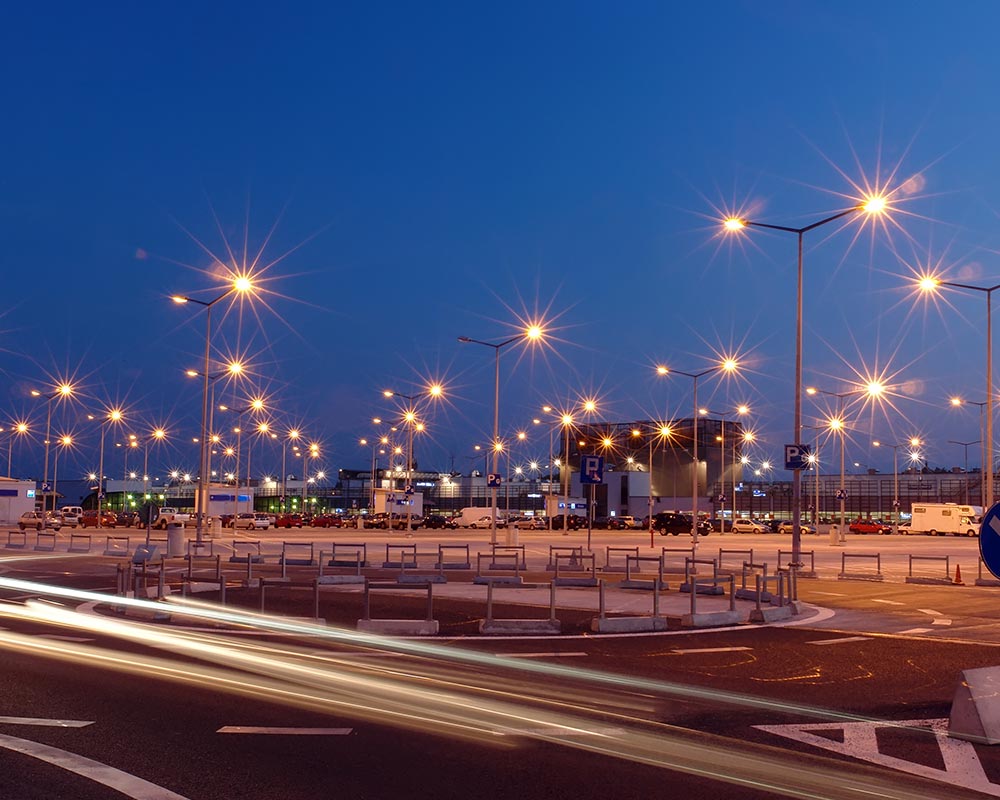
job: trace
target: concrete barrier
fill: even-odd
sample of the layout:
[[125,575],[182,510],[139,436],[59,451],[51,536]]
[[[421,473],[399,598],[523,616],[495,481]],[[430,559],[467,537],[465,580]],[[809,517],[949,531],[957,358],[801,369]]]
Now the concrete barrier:
[[[435,566],[439,569],[463,569],[467,570],[471,569],[470,552],[469,544],[461,545],[446,545],[438,544],[438,558]],[[458,560],[449,560],[445,557],[450,553],[458,553]],[[464,552],[464,558],[461,557]]]
[[490,548],[494,558],[488,569],[499,569],[496,565],[497,557],[509,565],[509,560],[508,556],[512,553],[519,555],[518,564],[520,570],[527,570],[525,545],[503,545],[493,544]]
[[[744,562],[742,570],[741,586],[736,593],[737,598],[762,601],[769,604],[773,598],[767,588],[768,574],[768,563],[756,564],[749,562]],[[755,587],[751,589],[747,585],[747,577],[752,575],[755,579]],[[760,587],[763,582],[763,591]]]
[[[439,622],[433,618],[433,583],[402,585],[395,583],[374,583],[366,580],[364,586],[363,616],[357,623],[358,631],[377,633],[388,635],[413,636],[436,635],[439,630]],[[370,611],[370,596],[372,591],[414,590],[418,588],[426,589],[427,595],[426,613],[424,620],[388,619],[372,619]]]
[[355,567],[360,574],[360,568],[366,568],[370,566],[367,557],[367,543],[331,543],[331,557],[327,565],[331,567]]
[[[476,573],[473,579],[473,584],[490,585],[497,583],[501,583],[509,585],[521,585],[523,581],[521,574],[523,555],[516,552],[508,553],[498,553],[495,548],[491,554],[477,553],[477,560]],[[485,575],[483,569],[483,559],[489,559],[486,569],[491,572],[503,572],[508,573],[503,575]]]
[[[555,555],[555,568],[552,583],[559,586],[593,587],[598,585],[596,574],[596,558],[594,554],[572,554],[564,553]],[[567,576],[567,571],[574,574]]]
[[[802,567],[797,570],[796,574],[797,578],[805,578],[814,579],[818,577],[815,567],[815,550],[800,550],[800,558],[804,559]],[[777,564],[780,566],[786,556],[790,559],[794,552],[779,549],[777,555]]]
[[8,536],[6,546],[7,549],[22,549],[26,548],[26,539],[27,535],[25,531],[8,531]]
[[[301,566],[312,566],[316,564],[315,555],[315,543],[311,542],[291,542],[283,541],[281,554],[279,563],[284,567],[288,565]],[[286,574],[283,568],[282,574]]]
[[[628,560],[629,556],[639,557],[639,546],[631,547],[614,547],[608,546],[606,548],[604,572],[625,572],[628,568]],[[620,553],[624,554],[626,559],[620,568],[616,565],[612,566],[612,554]],[[633,571],[639,572],[639,566],[635,563]]]
[[549,617],[547,620],[535,619],[504,618],[498,619],[493,616],[493,597],[495,589],[503,588],[513,590],[521,589],[526,587],[507,585],[495,585],[491,581],[487,586],[487,598],[486,619],[480,621],[479,632],[485,635],[547,635],[556,634],[561,631],[561,622],[556,618],[555,607],[556,587],[554,583],[550,585]]
[[[742,621],[742,615],[735,608],[735,576],[731,575],[721,578],[715,576],[710,578],[689,574],[689,581],[693,584],[690,593],[690,609],[689,613],[682,615],[679,621],[682,627],[698,628],[727,626],[736,624]],[[699,593],[708,594],[722,594],[724,591],[718,582],[728,582],[730,591],[729,609],[721,611],[698,612],[697,607],[697,597]],[[712,586],[721,591],[701,592],[702,584],[707,587]]]
[[[699,592],[710,595],[719,595],[724,594],[724,590],[719,584],[718,566],[716,559],[694,558],[685,558],[685,564],[684,581],[678,589],[682,592]],[[711,565],[712,569],[711,576],[708,580],[696,581],[699,572],[697,568],[699,564],[704,565]]]
[[984,563],[980,557],[978,560],[978,571],[977,578],[975,581],[975,586],[1000,586],[1000,579],[998,579],[989,572],[989,577],[983,577],[983,569]]
[[261,553],[261,544],[260,540],[234,540],[232,544],[233,546],[233,553],[228,560],[232,563],[263,563],[263,557]]
[[36,539],[34,547],[34,551],[42,551],[51,552],[55,550],[56,538],[56,533],[46,531],[36,532]]
[[599,586],[599,615],[591,620],[591,631],[601,633],[626,633],[659,631],[666,630],[668,626],[667,619],[659,614],[659,589],[656,581],[651,581],[653,593],[652,602],[652,614],[648,616],[637,615],[607,617],[606,613],[605,590],[606,583],[602,581]]
[[92,537],[88,534],[71,533],[68,552],[75,553],[89,553],[92,546]]
[[[652,590],[657,592],[668,590],[668,586],[664,579],[663,563],[661,558],[650,556],[644,557],[636,555],[631,555],[626,558],[625,578],[617,584],[617,588],[628,589]],[[640,580],[632,577],[633,572],[638,572],[641,563],[655,564],[656,575],[648,580]]]
[[[884,576],[881,572],[881,557],[880,553],[869,554],[867,553],[842,553],[842,566],[841,571],[838,575],[838,580],[859,580],[880,581],[884,581]],[[848,559],[859,560],[869,563],[874,559],[875,563],[875,572],[847,572],[847,565]]]
[[583,546],[553,546],[549,545],[549,559],[546,568],[547,571],[556,571],[558,562],[561,558],[565,562],[565,566],[572,569],[579,565],[576,562],[582,561],[583,553]]
[[130,551],[130,542],[129,537],[123,536],[109,536],[106,537],[106,543],[104,552],[104,556],[127,557]]
[[[417,559],[416,544],[400,544],[386,543],[386,556],[382,566],[385,569],[394,568],[405,569],[408,561],[411,568],[416,568],[417,564]],[[392,560],[392,553],[398,553],[398,558],[397,562]]]
[[[950,570],[950,560],[949,556],[926,556],[909,554],[909,569],[905,582],[913,584],[954,585]],[[914,561],[921,562],[933,562],[939,564],[943,563],[944,569],[944,575],[914,575]]]

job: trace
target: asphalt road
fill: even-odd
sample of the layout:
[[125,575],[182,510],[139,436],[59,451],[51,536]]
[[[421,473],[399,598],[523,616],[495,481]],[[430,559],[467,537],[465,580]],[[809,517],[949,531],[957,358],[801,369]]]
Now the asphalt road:
[[[322,639],[213,628],[186,632],[178,625],[143,625],[91,613],[58,626],[8,617],[0,621],[4,668],[0,675],[0,798],[51,798],[191,798],[458,798],[656,796],[665,792],[693,798],[836,797],[1000,797],[1000,756],[987,747],[933,735],[930,727],[946,717],[962,670],[1000,662],[997,589],[826,579],[800,582],[800,596],[825,610],[806,625],[630,637],[583,636],[524,640],[444,639],[417,656],[394,644],[373,650]],[[4,574],[87,588],[111,588],[106,558],[22,557],[3,562]],[[875,537],[876,542],[923,540],[933,547],[966,547],[965,540]],[[52,719],[90,723],[79,726],[38,724]],[[122,631],[101,626],[125,621]]]

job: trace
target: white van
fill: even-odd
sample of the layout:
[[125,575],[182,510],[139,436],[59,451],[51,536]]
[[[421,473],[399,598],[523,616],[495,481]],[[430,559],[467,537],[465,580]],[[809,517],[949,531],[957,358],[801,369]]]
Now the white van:
[[931,535],[947,534],[973,536],[978,536],[981,512],[978,507],[951,503],[942,504],[925,503],[912,506],[912,518],[908,533],[923,533]]
[[62,514],[63,524],[68,527],[77,528],[81,517],[83,513],[82,507],[78,506],[65,506],[60,509],[60,513]]
[[[477,526],[483,517],[490,517],[492,511],[491,507],[485,506],[463,508],[459,514],[454,519],[458,526],[465,528]],[[498,516],[498,525],[501,525],[501,518]]]

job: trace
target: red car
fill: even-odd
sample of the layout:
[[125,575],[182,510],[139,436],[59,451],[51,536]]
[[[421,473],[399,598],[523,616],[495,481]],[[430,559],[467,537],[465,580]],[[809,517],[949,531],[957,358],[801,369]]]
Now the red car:
[[338,528],[343,527],[343,520],[339,515],[333,514],[320,514],[313,517],[310,523],[312,527],[325,528],[329,528],[333,527]]
[[275,528],[291,528],[293,527],[302,528],[303,524],[302,515],[295,513],[278,514],[275,523]]
[[859,534],[887,534],[891,533],[892,529],[891,525],[888,525],[877,520],[869,520],[857,519],[849,525],[849,532]]
[[[80,528],[97,527],[97,512],[95,508],[89,510],[85,510],[79,519]],[[117,524],[117,516],[114,512],[102,511],[101,516],[101,527],[106,528],[115,528]]]

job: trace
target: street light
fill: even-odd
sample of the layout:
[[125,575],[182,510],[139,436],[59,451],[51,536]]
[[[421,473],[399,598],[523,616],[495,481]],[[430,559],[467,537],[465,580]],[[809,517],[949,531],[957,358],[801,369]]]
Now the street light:
[[[965,404],[975,405],[979,407],[980,425],[980,442],[985,441],[984,414],[984,409],[989,403],[985,401],[981,402],[967,400],[956,396],[949,399],[952,407],[960,407]],[[985,502],[985,482],[984,478],[985,472],[985,448],[981,448],[980,481],[980,503],[985,511],[988,507]],[[968,497],[966,501],[968,504]]]
[[[493,348],[495,357],[495,382],[494,401],[493,442],[497,443],[499,436],[499,404],[500,382],[500,355],[503,348],[516,342],[536,343],[544,339],[544,329],[539,324],[530,324],[522,332],[499,343],[492,343],[464,336],[457,337],[459,342],[476,344],[487,347]],[[493,522],[491,532],[491,543],[495,544],[497,540],[496,530],[497,500],[496,486],[495,482],[491,489],[491,501]],[[493,474],[498,474],[499,454],[494,447],[493,466]]]
[[[48,474],[50,439],[52,406],[51,401],[55,399],[61,401],[72,396],[75,388],[67,382],[63,382],[50,394],[44,394],[36,390],[30,392],[33,397],[44,397],[47,409],[46,418],[46,425],[44,443],[43,495],[42,511],[47,511],[47,500],[45,492],[48,482]],[[53,511],[55,511],[53,498]]]
[[[897,444],[890,444],[881,442],[876,440],[871,443],[875,447],[890,447],[893,451],[894,494],[893,508],[894,506],[893,525],[893,533],[898,535],[898,528],[900,511],[898,469],[898,449],[901,447],[916,447],[921,444],[921,440],[916,437],[911,437],[907,443]],[[911,461],[915,454],[911,452]]]
[[936,292],[941,286],[983,293],[986,298],[987,314],[986,335],[986,415],[984,442],[984,462],[986,469],[985,475],[984,514],[991,508],[994,502],[993,469],[993,406],[994,394],[992,372],[992,293],[1000,288],[1000,284],[984,287],[961,283],[944,281],[929,275],[918,279],[917,284],[920,291],[929,294]]
[[[740,404],[734,412],[722,412],[712,411],[703,408],[699,409],[699,415],[713,415],[720,418],[721,426],[721,435],[718,439],[720,443],[721,502],[720,506],[722,530],[724,531],[725,491],[725,480],[726,476],[725,461],[725,430],[727,421],[737,422],[738,418],[749,413],[750,409],[746,404]],[[731,512],[732,521],[735,521],[736,491],[736,483],[733,479],[732,496],[733,500]],[[736,417],[732,420],[727,420],[726,416],[731,414]],[[735,446],[736,442],[734,439],[734,459],[733,464],[735,467]]]
[[7,471],[8,477],[12,477],[12,454],[14,441],[15,437],[22,436],[29,432],[29,428],[28,423],[23,422],[17,422],[12,424],[8,431],[8,467]]
[[[794,234],[797,238],[797,268],[796,301],[794,405],[793,426],[793,444],[799,444],[802,425],[802,342],[803,316],[803,238],[806,233],[853,214],[879,215],[888,211],[888,196],[873,193],[853,207],[803,227],[780,226],[731,217],[723,221],[724,230],[731,233],[737,233],[752,227]],[[801,470],[796,468],[793,472],[792,491],[792,565],[796,568],[801,567]]]
[[837,409],[836,416],[828,421],[828,426],[830,430],[838,434],[840,439],[840,460],[839,505],[840,529],[844,530],[846,523],[845,453],[846,422],[844,418],[844,400],[854,395],[864,394],[871,398],[876,398],[884,394],[885,388],[881,382],[872,380],[868,382],[865,386],[839,393],[828,391],[814,387],[807,387],[806,393],[812,396],[819,394],[837,398]]
[[[648,522],[648,530],[650,537],[650,547],[653,547],[653,465],[654,445],[657,441],[661,444],[672,437],[674,432],[672,426],[666,423],[651,423],[649,432],[653,435],[648,436],[648,483],[647,500],[648,512],[647,516]],[[641,438],[644,432],[639,428],[631,430],[631,436],[635,438]]]
[[964,442],[953,440],[948,440],[948,443],[955,444],[963,447],[964,453],[964,467],[963,471],[964,477],[964,494],[965,504],[969,505],[969,492],[968,469],[968,446],[981,443],[981,440],[977,440],[970,442]]
[[[57,492],[58,466],[59,454],[59,448],[57,447],[54,460],[54,469],[52,489],[53,501],[53,516],[55,511]],[[67,449],[73,445],[73,438],[69,435],[64,435],[58,440],[57,445],[63,449]]]
[[738,368],[738,364],[735,359],[727,358],[717,365],[697,373],[692,373],[674,370],[662,365],[656,367],[657,374],[661,376],[676,374],[688,377],[693,380],[693,399],[694,411],[692,417],[692,527],[691,533],[693,546],[698,546],[698,474],[699,470],[698,449],[698,425],[700,408],[697,401],[698,380],[703,377],[719,370],[730,373],[735,372]]
[[253,283],[249,275],[232,275],[229,288],[212,300],[207,302],[183,295],[173,295],[171,299],[177,304],[195,303],[205,309],[206,324],[204,358],[202,374],[203,384],[202,412],[199,442],[200,457],[197,495],[196,502],[196,542],[198,547],[202,545],[207,503],[208,484],[210,479],[208,462],[209,438],[208,425],[209,399],[211,330],[211,310],[215,304],[234,293],[245,294],[254,292]]
[[[120,423],[124,419],[124,415],[121,409],[117,408],[108,409],[103,419],[99,421],[100,432],[101,434],[100,441],[99,468],[97,478],[97,509],[96,528],[102,528],[102,521],[101,517],[104,481],[104,471],[105,427],[106,423],[116,424]],[[96,420],[95,415],[87,415],[89,420]]]
[[286,486],[287,474],[286,461],[287,445],[289,441],[293,442],[297,442],[301,435],[299,429],[290,429],[282,440],[282,467],[281,490],[281,511],[285,514],[286,504]]
[[[409,491],[406,495],[407,501],[406,528],[408,536],[412,536],[412,501],[413,437],[414,429],[423,433],[424,425],[417,418],[417,404],[419,400],[429,398],[433,400],[443,396],[444,390],[440,384],[436,383],[427,387],[424,395],[411,395],[388,389],[384,390],[382,394],[387,399],[397,396],[410,401],[411,405],[403,411],[403,421],[407,428],[407,445],[406,484]],[[496,508],[494,503],[493,514],[493,542],[496,542]]]

